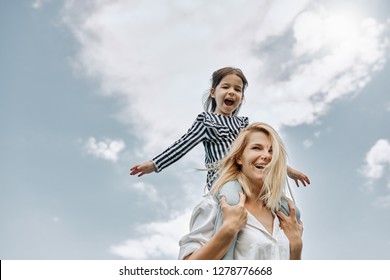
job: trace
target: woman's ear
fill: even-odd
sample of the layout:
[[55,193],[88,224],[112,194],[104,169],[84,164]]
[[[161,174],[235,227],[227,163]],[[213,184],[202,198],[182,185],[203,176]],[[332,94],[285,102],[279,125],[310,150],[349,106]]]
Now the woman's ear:
[[238,165],[242,165],[242,161],[241,157],[236,157],[236,162]]

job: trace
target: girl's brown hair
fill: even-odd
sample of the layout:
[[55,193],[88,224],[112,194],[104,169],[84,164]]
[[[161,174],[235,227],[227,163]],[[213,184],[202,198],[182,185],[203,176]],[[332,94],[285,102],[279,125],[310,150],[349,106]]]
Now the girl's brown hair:
[[[212,76],[211,83],[212,81],[211,88],[211,89],[215,89],[219,84],[221,81],[225,76],[233,74],[238,76],[242,80],[243,84],[242,95],[242,100],[244,100],[244,92],[247,86],[248,86],[248,82],[245,76],[242,71],[238,68],[229,67],[225,67],[215,71]],[[204,109],[207,113],[207,111],[214,112],[216,108],[216,103],[215,99],[211,97],[210,92],[209,90],[204,96],[203,101]],[[237,115],[241,107],[241,103],[233,113],[233,115]]]

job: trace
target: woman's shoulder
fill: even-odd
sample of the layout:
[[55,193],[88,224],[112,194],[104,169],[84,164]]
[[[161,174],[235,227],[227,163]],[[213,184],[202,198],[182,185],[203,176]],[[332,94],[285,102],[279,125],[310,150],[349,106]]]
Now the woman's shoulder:
[[205,216],[211,215],[215,215],[216,210],[218,203],[217,197],[211,194],[208,194],[203,197],[203,198],[194,208],[193,213],[193,217],[207,215]]

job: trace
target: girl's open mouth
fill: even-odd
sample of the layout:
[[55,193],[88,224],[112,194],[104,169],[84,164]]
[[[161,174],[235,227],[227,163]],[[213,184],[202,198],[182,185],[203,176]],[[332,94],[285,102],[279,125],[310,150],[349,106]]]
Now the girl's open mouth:
[[225,105],[230,106],[232,106],[234,104],[234,100],[229,99],[225,99],[224,101]]

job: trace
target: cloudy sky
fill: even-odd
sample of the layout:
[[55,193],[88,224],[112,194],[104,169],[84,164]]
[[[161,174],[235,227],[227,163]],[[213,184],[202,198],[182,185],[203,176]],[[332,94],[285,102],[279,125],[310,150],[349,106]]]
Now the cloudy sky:
[[289,165],[307,174],[312,182],[310,187],[292,188],[305,223],[303,259],[390,259],[390,77],[390,4],[385,0],[295,0],[198,1],[190,0],[137,1],[133,0],[26,0],[22,1],[0,0],[0,145],[1,149],[0,164],[0,259],[176,259],[180,237],[187,232],[190,213],[203,194],[206,173],[194,169],[202,168],[204,154],[200,145],[178,162],[160,173],[139,178],[128,174],[130,166],[151,159],[184,133],[202,110],[201,98],[209,87],[211,73],[220,67],[233,66],[241,68],[249,80],[245,103],[240,113],[249,117],[251,121],[265,121],[277,128],[285,141],[289,154]]

